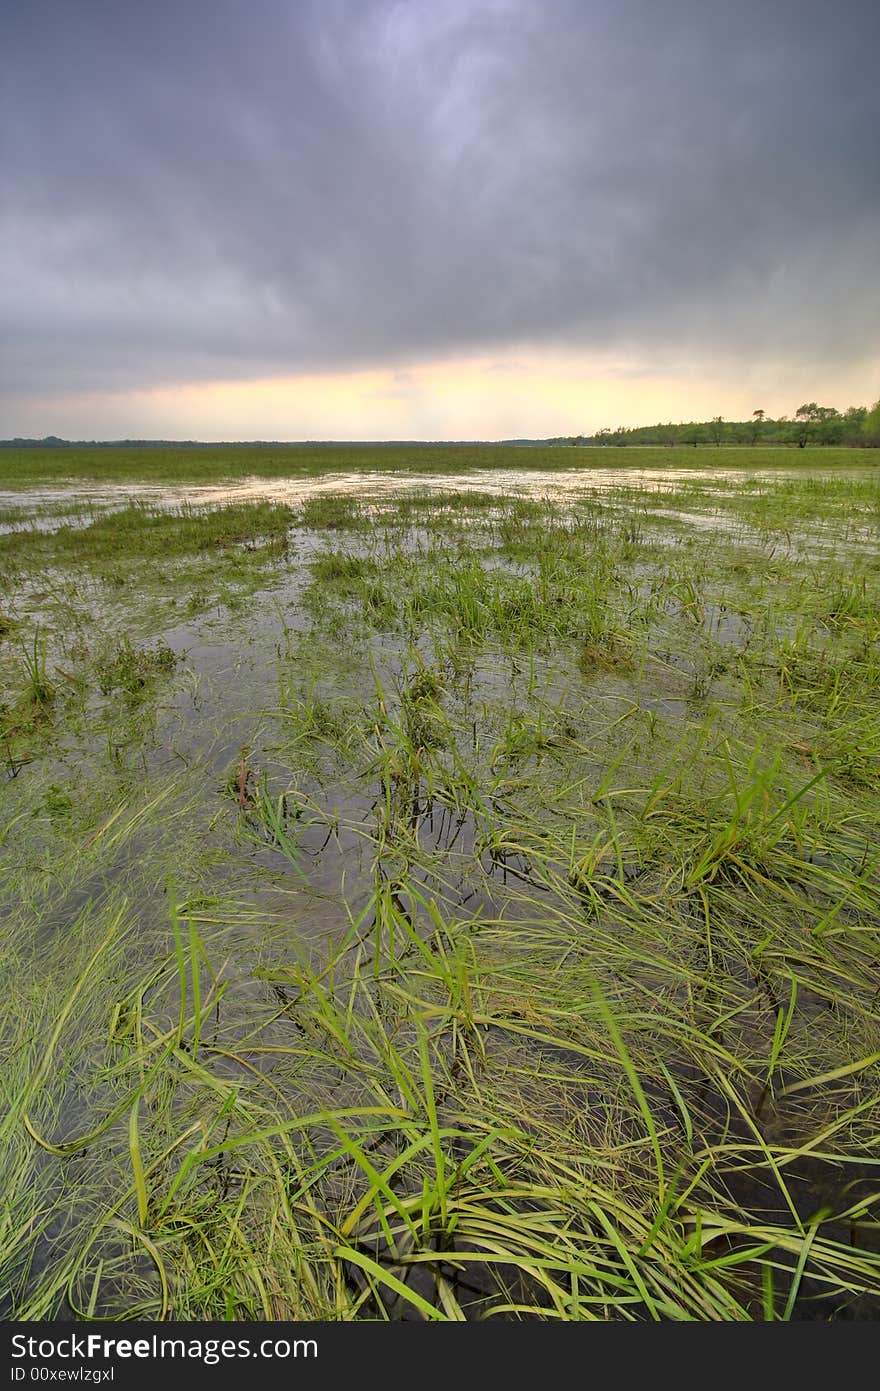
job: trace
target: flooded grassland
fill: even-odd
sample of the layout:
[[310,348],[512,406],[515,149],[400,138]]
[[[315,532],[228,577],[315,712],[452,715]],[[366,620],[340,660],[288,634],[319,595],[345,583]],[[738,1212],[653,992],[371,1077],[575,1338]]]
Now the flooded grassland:
[[198,474],[140,485],[128,476],[10,486],[0,498],[0,1308],[5,1318],[751,1320],[872,1318],[880,1313],[880,877],[880,609],[880,470],[869,466],[700,468],[575,469],[483,469],[469,456],[454,475],[416,457],[406,467],[245,478],[223,488]]

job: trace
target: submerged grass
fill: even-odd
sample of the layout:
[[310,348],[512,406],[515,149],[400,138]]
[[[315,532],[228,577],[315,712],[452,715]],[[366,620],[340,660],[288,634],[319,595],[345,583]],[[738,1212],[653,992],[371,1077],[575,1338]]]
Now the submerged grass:
[[647,469],[716,469],[817,468],[877,467],[876,450],[830,447],[807,452],[794,447],[641,447],[611,448],[467,444],[445,445],[407,444],[375,445],[358,443],[327,445],[223,445],[148,447],[3,448],[0,452],[0,487],[27,488],[43,483],[81,479],[100,482],[150,482],[199,481],[208,483],[245,477],[315,477],[334,472],[413,472],[439,475],[481,469],[528,469],[551,470],[578,468]]
[[[330,498],[303,509],[293,543],[259,574],[264,593],[218,615],[226,572],[216,572],[194,639],[216,659],[182,657],[160,620],[86,651],[68,671],[57,631],[30,633],[26,611],[3,638],[23,662],[6,711],[31,709],[29,763],[9,758],[0,827],[5,920],[0,947],[8,1004],[2,1027],[0,1299],[10,1318],[756,1320],[876,1318],[880,1307],[878,932],[880,928],[877,608],[880,568],[854,565],[844,514],[872,483],[815,486],[807,476],[761,483],[769,500],[748,535],[731,530],[756,488],[707,490],[722,519],[687,529],[680,514],[705,508],[705,482],[674,496],[678,517],[659,516],[650,483],[620,499],[403,498],[378,510]],[[170,518],[166,586],[185,585],[198,521]],[[21,586],[35,583],[29,565],[69,564],[64,535],[16,552]],[[839,517],[834,550],[798,550],[796,528]],[[125,531],[126,565],[153,555],[153,521]],[[209,525],[231,536],[232,517]]]
[[272,545],[283,548],[291,520],[290,508],[269,502],[247,502],[200,509],[184,505],[172,510],[140,503],[100,513],[82,525],[66,521],[51,530],[23,527],[0,535],[0,565],[5,569],[30,568],[42,562],[67,566],[99,567],[111,562],[119,565],[133,559],[142,562],[169,561],[183,555],[193,555],[240,546]]

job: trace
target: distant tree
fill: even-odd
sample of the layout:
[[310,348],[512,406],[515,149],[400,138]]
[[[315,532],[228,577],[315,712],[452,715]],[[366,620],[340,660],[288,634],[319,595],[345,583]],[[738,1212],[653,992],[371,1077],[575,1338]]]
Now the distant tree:
[[[671,447],[677,445],[754,445],[759,441],[765,445],[797,444],[801,449],[809,443],[829,445],[864,445],[869,442],[880,445],[880,401],[869,411],[864,407],[851,407],[843,414],[833,407],[820,405],[814,401],[800,405],[793,418],[783,414],[775,418],[769,417],[763,408],[753,410],[750,419],[729,421],[718,415],[710,421],[669,422],[635,427],[619,426],[615,428],[604,427],[590,435],[560,436],[549,442],[558,445],[660,445]],[[0,446],[8,448],[10,441],[0,441]]]
[[844,418],[835,407],[820,407],[817,420],[820,442],[829,445],[841,443],[844,432]]
[[795,413],[797,424],[795,432],[795,439],[799,448],[805,448],[810,432],[810,427],[815,418],[815,414],[819,409],[816,402],[802,404]]
[[862,435],[867,438],[868,442],[880,446],[880,398],[865,414],[862,426]]
[[814,401],[798,408],[795,415],[798,422],[796,437],[799,448],[805,447],[808,439],[813,435],[820,443],[831,444],[839,442],[843,434],[843,418],[834,407],[820,406]]

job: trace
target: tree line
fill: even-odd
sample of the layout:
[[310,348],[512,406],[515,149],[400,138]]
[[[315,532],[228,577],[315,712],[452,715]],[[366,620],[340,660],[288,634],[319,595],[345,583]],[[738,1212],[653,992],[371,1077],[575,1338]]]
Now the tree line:
[[835,408],[811,402],[802,404],[792,416],[769,417],[763,409],[756,409],[748,421],[727,421],[719,415],[706,422],[668,423],[637,427],[619,426],[615,429],[606,427],[590,435],[555,437],[549,443],[575,445],[661,445],[670,446],[693,445],[792,445],[802,448],[812,445],[830,445],[860,447],[880,447],[880,399],[872,407],[854,406],[842,413]]

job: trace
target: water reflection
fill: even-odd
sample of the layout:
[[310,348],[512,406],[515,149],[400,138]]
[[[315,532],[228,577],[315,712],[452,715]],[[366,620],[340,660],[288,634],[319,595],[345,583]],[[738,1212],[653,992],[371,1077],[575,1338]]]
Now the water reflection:
[[[64,485],[38,486],[26,491],[0,489],[0,507],[5,511],[21,511],[22,517],[42,509],[64,506],[66,511],[144,504],[160,507],[207,506],[232,502],[269,501],[299,506],[310,497],[332,492],[368,498],[408,497],[428,490],[438,494],[457,494],[477,491],[509,497],[570,499],[581,494],[627,490],[679,494],[693,484],[709,485],[713,496],[736,496],[746,484],[749,493],[763,492],[771,485],[792,477],[791,469],[744,470],[740,468],[633,468],[619,467],[557,469],[477,469],[467,473],[441,474],[434,472],[364,471],[333,472],[313,477],[270,478],[258,476],[212,484],[87,483],[75,479]],[[799,469],[796,476],[820,479],[838,476],[825,469]],[[869,476],[874,471],[860,466],[846,471],[849,478]]]

